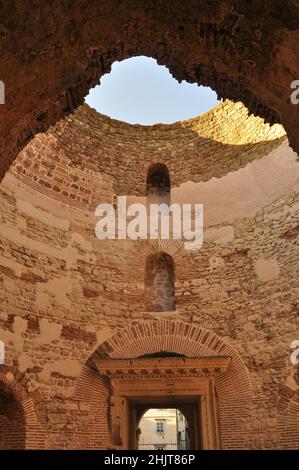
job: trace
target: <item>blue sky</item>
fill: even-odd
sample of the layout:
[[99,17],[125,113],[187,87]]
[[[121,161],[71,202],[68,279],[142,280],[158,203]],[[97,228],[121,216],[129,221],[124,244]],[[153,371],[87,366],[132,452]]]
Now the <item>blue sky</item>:
[[163,66],[159,66],[154,59],[141,56],[128,59],[121,62],[115,62],[112,66],[111,73],[104,75],[101,79],[101,84],[90,90],[85,100],[88,104],[99,112],[113,118],[134,124],[136,123],[147,125],[158,123],[171,123],[200,115],[218,104],[216,93],[209,88],[183,82],[179,84],[170,74],[169,70]]

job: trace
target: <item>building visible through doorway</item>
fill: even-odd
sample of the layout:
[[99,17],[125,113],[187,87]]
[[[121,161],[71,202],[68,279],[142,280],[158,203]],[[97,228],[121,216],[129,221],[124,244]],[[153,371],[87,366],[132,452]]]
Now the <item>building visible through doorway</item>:
[[147,410],[141,419],[137,430],[138,436],[138,448],[141,450],[184,450],[189,449],[188,428],[187,420],[182,412],[175,408],[153,408],[148,410]]

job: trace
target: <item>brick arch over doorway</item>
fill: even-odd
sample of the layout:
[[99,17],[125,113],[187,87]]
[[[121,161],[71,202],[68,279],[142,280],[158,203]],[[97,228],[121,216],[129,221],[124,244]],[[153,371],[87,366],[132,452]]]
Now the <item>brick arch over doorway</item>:
[[4,365],[0,365],[0,386],[4,391],[10,395],[17,411],[10,418],[17,420],[14,424],[15,431],[15,435],[11,436],[12,442],[6,444],[6,448],[21,449],[42,449],[46,448],[46,434],[45,430],[46,418],[44,403],[38,388],[30,391],[31,384],[27,377],[15,368],[10,368]]
[[88,440],[84,429],[86,448],[98,448],[107,449],[110,445],[109,436],[110,432],[108,419],[109,411],[109,386],[105,378],[100,376],[95,365],[96,360],[105,358],[118,359],[135,358],[149,354],[165,351],[191,357],[203,357],[226,356],[231,358],[231,364],[226,372],[216,377],[215,385],[219,407],[219,423],[221,438],[221,448],[226,449],[247,449],[251,429],[245,427],[250,421],[250,406],[253,400],[252,388],[248,371],[241,358],[232,346],[226,343],[219,337],[213,333],[202,328],[181,321],[169,320],[160,321],[151,321],[134,324],[124,329],[120,330],[98,347],[96,351],[92,354],[83,368],[76,387],[75,398],[90,404],[89,434]]
[[[299,67],[297,59],[299,10],[294,1],[286,3],[282,0],[247,1],[219,0],[212,2],[192,2],[177,0],[171,2],[130,0],[119,1],[113,0],[73,2],[71,9],[69,0],[38,3],[28,0],[15,6],[15,2],[6,2],[2,9],[1,34],[3,41],[0,64],[1,78],[5,85],[7,106],[2,106],[0,118],[0,166],[2,177],[18,152],[36,133],[46,131],[49,127],[81,104],[89,89],[98,83],[101,76],[109,71],[113,62],[137,55],[146,55],[156,58],[160,64],[166,65],[178,80],[185,80],[213,87],[221,97],[243,102],[251,112],[264,118],[270,123],[281,122],[287,130],[290,142],[295,150],[299,152],[299,108],[290,103],[290,85],[299,75]],[[31,9],[35,15],[27,14]]]
[[[299,412],[299,388],[298,379],[296,384],[296,377],[294,375],[294,383],[291,389],[287,384],[282,384],[280,387],[280,398],[278,406],[278,427],[280,434],[280,440],[279,449],[288,449],[290,450],[299,448],[299,418],[298,420]],[[298,373],[298,377],[299,379],[299,371]]]

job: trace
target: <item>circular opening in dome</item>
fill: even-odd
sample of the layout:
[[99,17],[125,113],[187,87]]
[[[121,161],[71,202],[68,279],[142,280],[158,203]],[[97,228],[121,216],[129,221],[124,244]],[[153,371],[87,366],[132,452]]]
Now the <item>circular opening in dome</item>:
[[166,67],[158,65],[155,59],[143,56],[139,56],[118,62],[114,62],[110,73],[104,75],[101,79],[100,84],[91,90],[85,99],[86,103],[100,113],[131,124],[152,125],[156,123],[169,124],[198,116],[210,110],[220,103],[215,92],[210,88],[184,82],[180,83],[174,79]]

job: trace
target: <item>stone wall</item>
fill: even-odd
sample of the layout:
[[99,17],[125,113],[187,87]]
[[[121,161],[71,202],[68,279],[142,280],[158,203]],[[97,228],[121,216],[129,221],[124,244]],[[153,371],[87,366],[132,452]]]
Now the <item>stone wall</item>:
[[[168,165],[172,187],[171,197],[179,198],[178,188],[189,180],[206,188],[210,188],[212,174],[218,175],[217,188],[228,175],[234,187],[255,166],[264,174],[265,168],[277,174],[276,150],[281,152],[280,175],[289,161],[288,150],[281,129],[258,126],[254,146],[246,134],[252,118],[240,125],[246,135],[240,137],[243,144],[230,145],[235,138],[224,133],[222,140],[229,145],[228,154],[222,153],[223,145],[214,142],[215,134],[201,147],[198,142],[204,131],[190,133],[192,144],[178,144],[186,128],[213,119],[212,114],[180,125],[145,128],[115,122],[84,107],[47,134],[38,136],[19,156],[0,188],[1,209],[0,216],[0,338],[6,344],[6,366],[0,366],[0,382],[9,381],[11,389],[32,419],[25,447],[74,448],[109,448],[108,400],[109,389],[92,368],[84,375],[86,366],[96,350],[111,357],[159,352],[164,325],[171,325],[171,333],[165,333],[166,350],[190,355],[219,353],[224,350],[236,357],[235,369],[219,384],[221,409],[222,444],[224,448],[298,448],[298,369],[290,363],[290,344],[298,335],[299,250],[298,245],[299,209],[298,179],[286,187],[278,185],[270,196],[265,179],[259,187],[258,202],[243,218],[226,211],[220,223],[218,216],[205,221],[204,245],[200,251],[186,252],[181,241],[97,240],[94,233],[95,223],[94,208],[100,202],[110,202],[120,193],[143,199],[146,183],[146,168],[157,160]],[[172,257],[175,269],[175,311],[152,312],[147,309],[145,299],[145,264],[148,257],[162,251]],[[129,327],[137,336],[130,347],[120,341]],[[96,126],[90,129],[90,120],[102,121],[99,137],[95,137]],[[240,161],[247,165],[247,159],[261,158],[237,172]],[[222,104],[215,115],[228,112],[229,104]],[[222,196],[216,189],[214,203],[219,204]],[[33,440],[42,429],[45,441]],[[152,330],[148,337],[142,332],[146,325]],[[119,143],[130,130],[129,142]],[[226,204],[233,204],[228,190]],[[240,201],[249,196],[241,191]],[[292,164],[296,175],[297,163],[294,159]],[[191,347],[183,352],[181,343]],[[141,143],[136,136],[141,134],[145,136]],[[205,148],[206,158],[199,158]],[[245,393],[250,383],[251,395]],[[244,111],[238,105],[236,113]],[[159,132],[164,138],[161,146]],[[244,146],[252,149],[244,153]],[[156,153],[151,150],[156,142]]]
[[213,177],[220,177],[266,155],[278,147],[286,139],[284,129],[279,125],[269,126],[260,118],[248,116],[248,110],[240,103],[236,104],[227,101],[200,117],[171,125],[133,126],[99,114],[86,105],[82,106],[72,115],[60,122],[47,133],[38,135],[31,144],[23,150],[9,172],[37,190],[67,204],[94,210],[94,206],[102,201],[111,202],[111,193],[120,194],[145,195],[147,171],[153,163],[165,164],[169,170],[172,187],[177,187],[185,181],[199,182],[209,180]]
[[281,122],[287,130],[292,147],[298,152],[299,146],[299,108],[290,102],[291,83],[298,78],[298,26],[299,10],[296,0],[254,0],[250,3],[246,0],[215,0],[211,3],[174,0],[167,2],[159,0],[123,0],[120,5],[119,0],[90,0],[84,3],[75,3],[68,0],[55,0],[51,3],[24,0],[7,2],[3,5],[1,28],[1,80],[5,83],[6,105],[1,106],[0,123],[0,175],[3,176],[18,153],[37,133],[46,131],[53,124],[70,113],[82,103],[91,86],[98,84],[100,77],[109,71],[114,61],[140,55],[156,58],[159,63],[167,66],[176,79],[208,86],[216,90],[219,97],[245,102],[250,112],[262,117],[271,124]]
[[145,282],[145,309],[149,311],[163,312],[164,311],[171,311],[175,310],[175,275],[174,264],[171,256],[163,252],[159,252],[154,255],[149,255],[145,262],[145,276],[144,274]]

